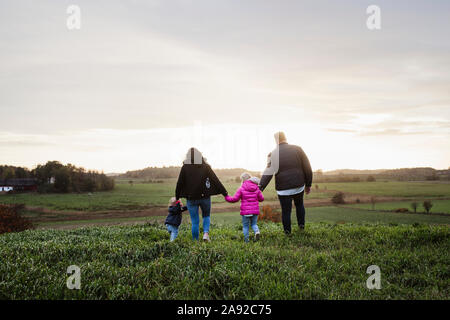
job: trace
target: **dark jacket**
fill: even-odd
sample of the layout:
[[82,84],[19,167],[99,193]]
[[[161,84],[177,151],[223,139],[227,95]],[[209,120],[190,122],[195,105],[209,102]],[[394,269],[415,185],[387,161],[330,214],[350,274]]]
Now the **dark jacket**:
[[264,190],[271,180],[273,175],[275,175],[275,186],[276,190],[285,190],[300,187],[304,185],[311,188],[313,175],[309,160],[301,147],[295,145],[291,145],[287,143],[281,143],[276,149],[269,154],[268,159],[268,165],[262,176],[260,183],[260,189]]
[[209,165],[204,161],[200,164],[183,164],[178,179],[175,192],[176,199],[185,198],[189,200],[197,200],[210,197],[210,196],[218,194],[227,195],[227,191]]
[[169,213],[165,221],[165,224],[169,224],[174,226],[179,227],[182,221],[182,212],[186,211],[187,207],[186,206],[182,207],[181,206],[179,202],[177,202],[175,206],[170,206],[168,210]]

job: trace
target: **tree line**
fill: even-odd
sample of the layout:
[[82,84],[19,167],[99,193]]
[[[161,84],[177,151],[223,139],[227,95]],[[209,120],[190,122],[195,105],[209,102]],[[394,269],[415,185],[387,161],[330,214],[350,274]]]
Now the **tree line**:
[[4,165],[0,166],[0,180],[31,178],[36,180],[38,187],[38,192],[46,193],[55,192],[59,193],[80,192],[86,192],[105,191],[114,189],[115,183],[113,178],[108,177],[103,173],[90,170],[88,171],[81,167],[77,167],[71,164],[64,165],[57,161],[50,161],[43,165],[39,164],[35,168],[31,170],[22,167],[8,166]]
[[[128,171],[125,173],[118,176],[119,178],[144,179],[152,180],[163,179],[178,178],[179,173],[182,167],[179,166],[171,166],[167,167],[148,167],[140,170]],[[250,171],[240,168],[235,168],[231,169],[213,169],[219,178],[232,177],[239,177],[242,173],[246,171],[253,175],[261,175],[257,172]]]

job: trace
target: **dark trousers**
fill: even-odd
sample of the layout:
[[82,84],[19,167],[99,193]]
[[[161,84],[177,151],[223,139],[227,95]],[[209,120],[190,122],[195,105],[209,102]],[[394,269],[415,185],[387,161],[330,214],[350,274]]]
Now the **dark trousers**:
[[282,196],[278,195],[282,211],[282,221],[285,233],[291,233],[291,222],[292,200],[293,200],[296,208],[296,212],[297,220],[299,226],[304,226],[305,222],[305,210],[303,200],[304,192],[289,196]]

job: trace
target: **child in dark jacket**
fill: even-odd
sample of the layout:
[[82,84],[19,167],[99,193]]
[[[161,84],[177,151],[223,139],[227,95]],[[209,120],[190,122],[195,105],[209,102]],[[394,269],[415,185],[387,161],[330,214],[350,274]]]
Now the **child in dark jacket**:
[[177,201],[175,197],[172,197],[169,202],[168,215],[165,221],[165,224],[169,233],[170,233],[170,241],[174,241],[177,238],[178,234],[178,229],[182,221],[182,212],[186,211],[187,207],[182,204],[179,200]]

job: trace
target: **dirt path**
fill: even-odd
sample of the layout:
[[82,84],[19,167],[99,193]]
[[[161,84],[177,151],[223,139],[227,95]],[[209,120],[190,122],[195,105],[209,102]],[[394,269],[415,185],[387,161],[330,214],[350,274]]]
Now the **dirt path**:
[[[40,208],[27,207],[26,209],[33,223],[40,225],[39,228],[71,229],[77,227],[99,225],[103,226],[114,225],[141,224],[147,221],[140,218],[147,217],[161,217],[161,222],[167,214],[167,207],[155,206],[144,210],[110,211],[87,212],[81,211],[70,212],[62,211],[58,211]],[[217,203],[213,205],[212,213],[235,212],[239,211],[239,203],[235,204],[225,203]],[[356,199],[359,199],[360,203],[370,203],[372,196],[368,195],[355,194],[345,193],[345,199],[348,204],[356,203]],[[330,198],[320,199],[311,199],[305,198],[305,207],[334,206]],[[375,201],[380,202],[411,200],[410,198],[382,197],[377,197]],[[269,205],[276,209],[280,208],[279,201],[265,201],[263,205]],[[334,194],[333,190],[326,193]],[[87,220],[96,220],[98,221],[87,222]]]

